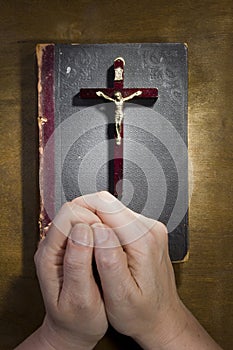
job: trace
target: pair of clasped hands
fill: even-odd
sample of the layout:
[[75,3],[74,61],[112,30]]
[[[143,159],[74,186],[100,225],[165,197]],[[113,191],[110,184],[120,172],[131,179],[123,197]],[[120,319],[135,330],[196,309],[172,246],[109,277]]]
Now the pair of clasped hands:
[[[108,192],[101,192],[80,197],[67,203],[62,207],[50,226],[46,236],[40,243],[35,256],[35,263],[46,310],[46,315],[43,323],[40,328],[21,344],[16,349],[74,350],[86,350],[93,349],[106,332],[109,323],[120,333],[130,336],[144,349],[190,349],[220,349],[181,302],[177,294],[174,275],[168,252],[168,239],[166,227],[161,223],[135,213],[126,207]],[[101,283],[101,288],[97,285],[93,273],[93,260],[94,258]]]

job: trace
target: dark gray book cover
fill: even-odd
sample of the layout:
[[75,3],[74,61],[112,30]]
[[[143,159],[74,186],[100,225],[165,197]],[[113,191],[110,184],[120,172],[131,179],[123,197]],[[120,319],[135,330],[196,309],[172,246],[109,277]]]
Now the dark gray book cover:
[[37,50],[39,73],[38,89],[40,146],[40,183],[41,205],[40,222],[42,230],[47,226],[63,203],[71,200],[78,196],[102,190],[111,190],[111,162],[113,162],[112,141],[110,134],[111,127],[114,123],[114,104],[99,98],[89,100],[80,98],[80,88],[108,88],[112,87],[114,77],[113,72],[113,62],[118,57],[124,58],[124,88],[158,88],[158,99],[154,101],[144,99],[125,102],[124,111],[124,157],[122,202],[133,210],[144,215],[161,221],[167,225],[169,233],[169,250],[172,261],[181,261],[186,259],[188,255],[188,163],[187,140],[187,48],[185,44],[173,43],[146,43],[144,44],[100,44],[88,45],[52,44],[38,45]]

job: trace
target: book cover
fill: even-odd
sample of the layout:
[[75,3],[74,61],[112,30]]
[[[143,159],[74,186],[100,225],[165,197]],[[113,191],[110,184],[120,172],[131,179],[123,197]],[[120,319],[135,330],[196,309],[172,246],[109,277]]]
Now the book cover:
[[187,139],[187,48],[185,44],[173,43],[139,43],[137,44],[90,44],[86,45],[56,44],[38,44],[37,49],[38,71],[38,82],[40,175],[40,192],[41,200],[40,227],[42,232],[52,220],[63,203],[71,200],[78,196],[102,190],[112,191],[112,164],[114,160],[112,130],[114,126],[115,104],[98,97],[86,99],[80,95],[80,89],[112,89],[114,85],[114,60],[118,57],[124,58],[124,85],[125,89],[158,88],[158,99],[133,99],[124,103],[124,150],[123,157],[122,202],[133,210],[144,215],[166,223],[169,233],[169,253],[172,261],[184,261],[188,255],[188,162]]

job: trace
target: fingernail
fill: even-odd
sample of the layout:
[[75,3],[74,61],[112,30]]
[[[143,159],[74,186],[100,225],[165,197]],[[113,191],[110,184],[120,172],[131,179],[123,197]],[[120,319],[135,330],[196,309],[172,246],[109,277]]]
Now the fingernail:
[[83,224],[84,223],[80,223],[73,226],[73,227],[70,234],[70,237],[73,243],[78,245],[93,246],[93,240],[92,231],[89,225]]
[[92,225],[92,226],[94,233],[94,237],[95,245],[99,245],[107,241],[109,237],[109,228],[108,228],[103,225],[97,224]]

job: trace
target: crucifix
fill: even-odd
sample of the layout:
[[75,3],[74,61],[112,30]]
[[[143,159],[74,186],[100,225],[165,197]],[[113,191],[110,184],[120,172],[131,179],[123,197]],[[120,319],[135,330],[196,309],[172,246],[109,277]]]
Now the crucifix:
[[115,106],[115,132],[114,155],[114,195],[119,199],[122,195],[123,165],[123,136],[124,102],[136,98],[144,98],[142,99],[154,98],[154,99],[158,97],[158,88],[124,88],[124,70],[125,62],[122,57],[119,57],[114,60],[114,69],[115,75],[113,88],[92,88],[80,89],[80,98],[87,98],[94,99],[97,97],[101,97],[108,101],[114,102]]

